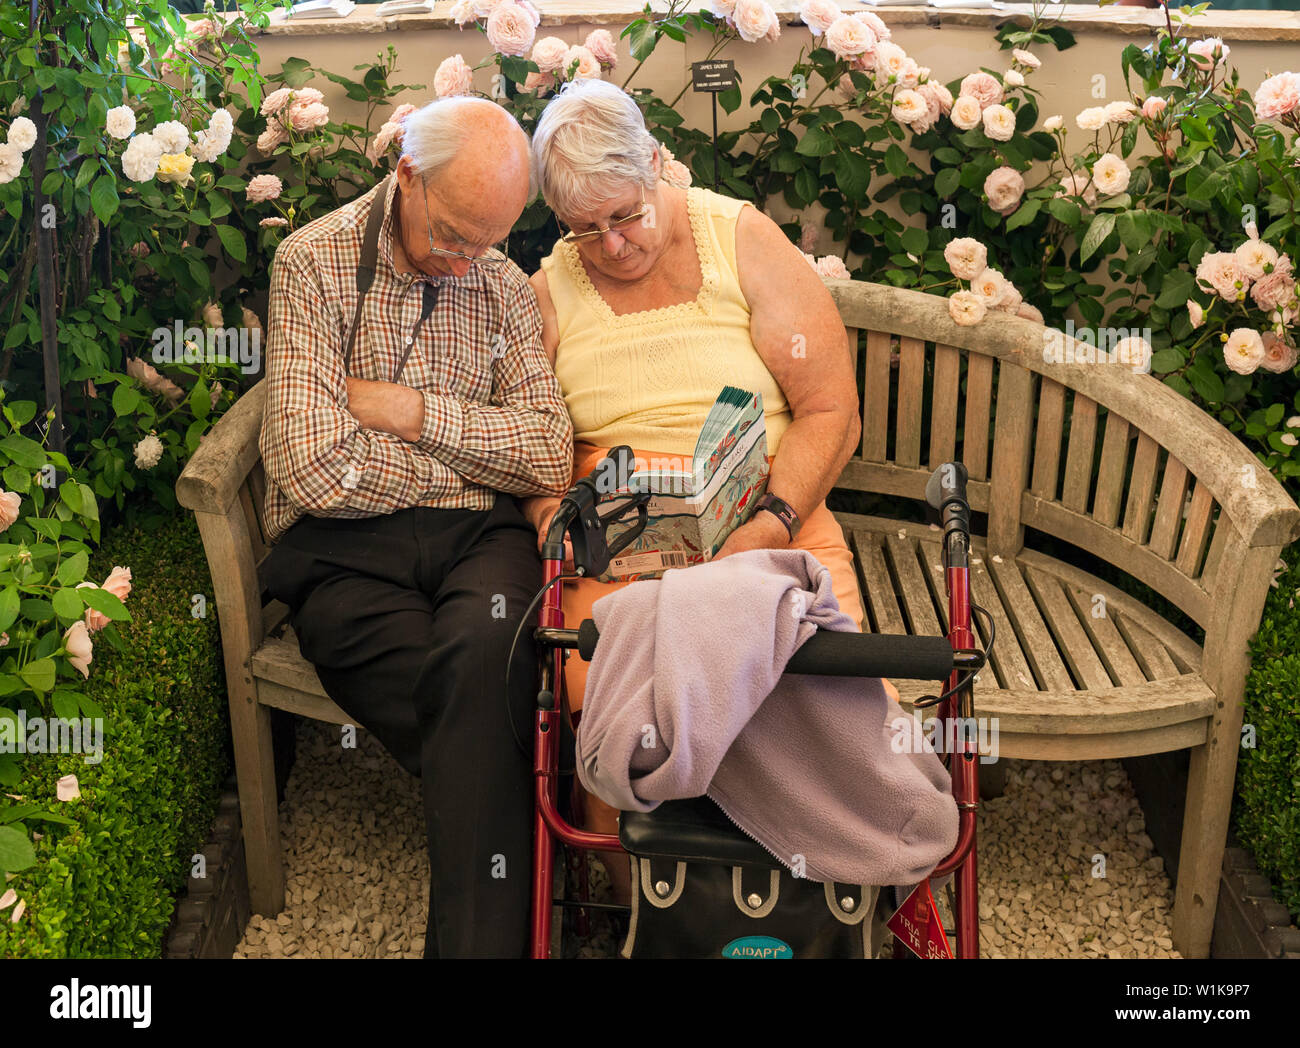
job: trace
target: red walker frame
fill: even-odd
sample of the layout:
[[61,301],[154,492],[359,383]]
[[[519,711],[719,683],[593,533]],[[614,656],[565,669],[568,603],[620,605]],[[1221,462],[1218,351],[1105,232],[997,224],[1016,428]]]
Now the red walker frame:
[[[535,816],[531,914],[531,958],[550,958],[553,911],[553,871],[555,841],[577,849],[625,853],[617,835],[590,833],[568,824],[558,809],[558,766],[562,705],[564,648],[554,647],[539,659],[541,680],[534,735]],[[925,882],[954,872],[956,958],[975,959],[979,957],[976,839],[976,820],[978,805],[978,756],[974,732],[949,733],[948,726],[955,716],[973,718],[972,685],[970,681],[939,704],[937,716],[941,719],[942,738],[959,740],[948,761],[954,799],[958,808],[959,830],[955,849],[932,870]],[[976,646],[971,626],[969,571],[964,555],[944,571],[948,597],[948,638],[955,652],[972,652]],[[545,591],[538,624],[543,629],[564,629],[561,583],[554,583],[563,566],[559,559],[543,560]],[[947,679],[947,689],[955,689],[964,670],[958,665]],[[895,958],[902,956],[906,949],[896,937]]]

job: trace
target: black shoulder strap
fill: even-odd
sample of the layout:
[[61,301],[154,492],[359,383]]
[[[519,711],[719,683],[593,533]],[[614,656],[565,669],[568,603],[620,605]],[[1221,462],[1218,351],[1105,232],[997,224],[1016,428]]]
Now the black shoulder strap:
[[344,364],[346,375],[350,369],[350,362],[365,297],[373,283],[377,267],[379,234],[385,215],[388,188],[391,174],[380,183],[367,221],[360,260],[356,272],[356,286],[358,295],[353,315],[345,341]]

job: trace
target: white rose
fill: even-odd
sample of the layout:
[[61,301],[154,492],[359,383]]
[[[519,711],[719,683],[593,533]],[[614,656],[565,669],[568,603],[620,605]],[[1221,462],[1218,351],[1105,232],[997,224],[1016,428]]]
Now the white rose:
[[1022,87],[1025,83],[1025,79],[1023,75],[1015,70],[1009,70],[1003,74],[1003,80],[1006,85],[1017,87]]
[[122,156],[122,169],[128,178],[136,182],[147,182],[152,180],[156,174],[163,151],[152,135],[148,133],[140,133],[131,138]]
[[6,184],[15,180],[22,171],[22,151],[16,146],[10,143],[0,143],[0,184]]
[[958,97],[954,102],[950,114],[950,118],[953,124],[961,130],[970,130],[980,125],[982,121],[982,110],[977,99],[964,95]]
[[1057,130],[1062,127],[1063,120],[1060,115],[1053,115],[1044,120],[1043,127],[1043,131],[1052,132]]
[[1000,104],[995,104],[986,108],[981,115],[985,132],[992,140],[1006,142],[1014,136],[1016,126],[1015,113],[1005,106]]
[[134,133],[136,126],[136,119],[133,111],[127,104],[108,110],[106,117],[105,129],[110,136],[117,139],[127,139]]
[[1092,171],[1092,181],[1102,195],[1112,195],[1123,193],[1128,187],[1131,173],[1126,163],[1115,154],[1107,153],[1101,156],[1095,164]]
[[8,134],[8,142],[24,152],[30,150],[37,140],[37,132],[35,123],[25,116],[19,116],[12,121]]
[[1076,118],[1076,123],[1081,130],[1099,130],[1107,121],[1107,116],[1104,107],[1090,107],[1081,111]]

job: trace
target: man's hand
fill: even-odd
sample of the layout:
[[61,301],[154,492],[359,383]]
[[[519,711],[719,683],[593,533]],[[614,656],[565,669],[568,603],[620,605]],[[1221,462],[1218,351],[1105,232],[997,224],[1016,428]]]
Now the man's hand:
[[780,519],[770,512],[764,510],[756,512],[750,520],[732,533],[711,560],[715,561],[729,555],[755,549],[784,549],[789,547],[790,539],[787,529]]
[[348,409],[362,427],[386,432],[413,443],[421,434],[424,418],[424,400],[419,391],[401,384],[347,377]]
[[[538,549],[540,553],[553,516],[561,504],[561,498],[536,496],[521,501],[521,508],[527,520],[538,531]],[[574,566],[571,540],[566,536],[564,540],[565,554],[563,570],[572,571]]]

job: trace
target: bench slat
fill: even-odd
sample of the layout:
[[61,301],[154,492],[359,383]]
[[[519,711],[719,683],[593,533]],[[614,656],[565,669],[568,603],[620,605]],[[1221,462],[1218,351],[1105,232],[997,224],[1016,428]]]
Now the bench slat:
[[1076,391],[1073,400],[1064,484],[1061,499],[1062,505],[1081,513],[1086,513],[1092,475],[1097,417],[1097,403]]
[[1233,530],[1231,523],[1221,512],[1213,530],[1213,534],[1202,571],[1201,582],[1208,589],[1212,589],[1215,585],[1219,562],[1226,542]]
[[989,567],[1002,598],[1003,605],[1013,622],[1014,628],[1037,679],[1040,690],[1058,692],[1073,692],[1075,685],[1029,592],[1017,564],[1009,558],[1002,558],[1000,562],[990,560]]
[[867,345],[864,384],[862,436],[861,456],[868,462],[886,462],[890,389],[890,337],[888,333],[869,330],[867,334]]
[[[1147,678],[1112,620],[1107,605],[1094,603],[1094,596],[1066,583],[1064,589],[1111,677],[1123,688],[1144,683]],[[1098,616],[1095,611],[1099,606],[1103,613]]]
[[933,471],[943,464],[955,460],[961,357],[960,351],[953,347],[937,344],[935,350],[933,389],[931,400],[931,425],[929,449],[929,468]]
[[1156,515],[1148,545],[1161,559],[1172,559],[1181,520],[1189,474],[1184,464],[1171,454],[1167,460],[1159,497]]
[[326,693],[313,666],[305,660],[301,654],[296,634],[288,627],[281,638],[268,638],[259,650],[255,651],[250,660],[252,675],[260,681],[271,681],[293,691],[326,698]]
[[1107,414],[1093,510],[1093,517],[1106,527],[1113,528],[1118,520],[1123,490],[1129,445],[1130,423],[1113,412]]
[[1196,578],[1200,561],[1208,543],[1211,520],[1215,504],[1207,486],[1198,480],[1194,486],[1175,566],[1189,577]]
[[905,337],[900,339],[900,351],[896,440],[894,460],[901,466],[914,468],[920,465],[920,458],[925,370],[925,344],[921,340]]
[[850,532],[857,563],[860,586],[877,633],[906,635],[907,629],[895,596],[893,583],[888,571],[881,548],[879,534],[862,530],[855,529]]
[[[247,482],[259,520],[259,525],[265,520],[266,481],[263,461],[259,458],[248,474]],[[265,529],[261,528],[262,532],[265,535]]]
[[1122,532],[1129,539],[1139,544],[1145,543],[1151,519],[1151,508],[1154,494],[1160,447],[1146,432],[1139,431],[1129,492],[1124,517]]
[[903,597],[903,608],[911,634],[934,636],[945,632],[940,627],[928,586],[921,572],[913,542],[910,538],[901,538],[895,533],[885,535],[885,545],[898,580],[898,585]]
[[1113,687],[1113,681],[1093,647],[1058,579],[1048,574],[1023,567],[1023,573],[1039,604],[1059,648],[1082,688],[1092,690],[1103,690]]
[[1128,644],[1137,662],[1149,680],[1162,680],[1177,676],[1179,672],[1164,645],[1147,631],[1126,616],[1118,613],[1113,615],[1116,626]]
[[1033,469],[1032,490],[1042,498],[1055,499],[1059,478],[1061,445],[1063,432],[1065,388],[1061,383],[1044,377],[1041,386]]
[[988,480],[988,451],[992,393],[993,359],[987,356],[972,353],[967,355],[967,390],[963,437],[962,460],[972,480]]
[[[1015,690],[1033,690],[1037,688],[1033,671],[1022,649],[1018,634],[1003,604],[1001,596],[981,557],[971,559],[970,582],[972,599],[988,610],[995,624],[996,634],[991,656],[996,675],[1004,688]],[[983,640],[987,644],[988,638],[980,616],[976,615],[972,617],[979,626]]]
[[262,533],[262,519],[254,504],[254,499],[247,483],[239,487],[237,494],[247,522],[254,561],[260,563],[269,550]]

